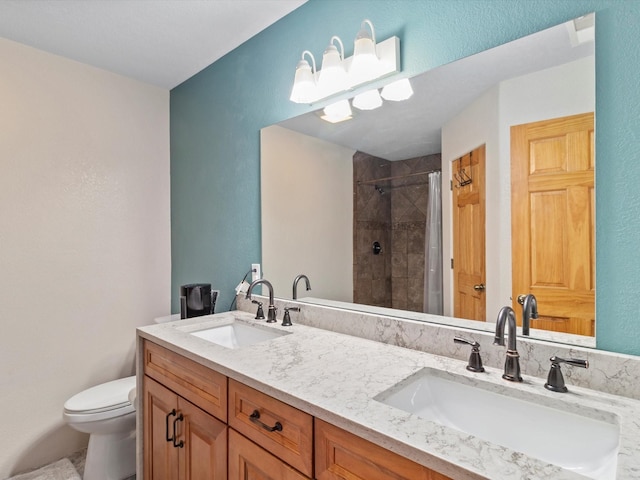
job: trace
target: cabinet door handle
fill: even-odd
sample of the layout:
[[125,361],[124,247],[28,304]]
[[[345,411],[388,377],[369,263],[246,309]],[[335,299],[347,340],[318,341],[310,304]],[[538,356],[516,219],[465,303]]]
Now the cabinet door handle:
[[266,424],[259,420],[260,418],[260,414],[258,410],[254,410],[249,417],[250,421],[266,430],[270,432],[278,431],[282,431],[283,428],[281,422],[276,422],[274,426],[272,427]]
[[177,448],[183,448],[184,446],[184,441],[180,440],[180,442],[176,442],[177,438],[176,429],[176,423],[179,421],[183,421],[184,418],[182,413],[180,413],[180,414],[173,422],[173,446]]
[[[165,429],[166,435],[166,441],[169,442],[173,441],[174,439],[169,436],[169,417],[171,416],[175,416],[177,412],[174,408],[173,410],[166,415],[165,425],[166,427],[166,431]],[[175,434],[175,428],[174,430],[174,436]]]

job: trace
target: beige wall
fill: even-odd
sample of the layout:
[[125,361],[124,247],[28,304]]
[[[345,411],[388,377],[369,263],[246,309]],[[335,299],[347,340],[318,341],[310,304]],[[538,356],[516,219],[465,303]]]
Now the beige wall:
[[0,335],[0,407],[3,415],[0,442],[0,478],[56,459],[84,447],[87,437],[76,433],[62,422],[62,407],[68,397],[90,386],[133,373],[135,328],[169,312],[170,276],[169,149],[169,92],[164,90],[2,39],[0,39]]
[[298,297],[310,296],[351,302],[353,297],[353,176],[352,157],[356,151],[274,125],[261,130],[261,169],[262,249],[263,275],[273,284],[276,297],[291,298],[293,278],[302,272],[310,278],[312,290],[307,292],[302,281],[298,288]]

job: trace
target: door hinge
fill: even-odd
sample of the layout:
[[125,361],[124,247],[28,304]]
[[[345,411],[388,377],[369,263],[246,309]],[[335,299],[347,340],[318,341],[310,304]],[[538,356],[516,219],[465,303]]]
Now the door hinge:
[[454,260],[455,259],[451,258],[451,269],[454,269]]
[[450,180],[450,190],[453,191],[453,182],[454,181]]

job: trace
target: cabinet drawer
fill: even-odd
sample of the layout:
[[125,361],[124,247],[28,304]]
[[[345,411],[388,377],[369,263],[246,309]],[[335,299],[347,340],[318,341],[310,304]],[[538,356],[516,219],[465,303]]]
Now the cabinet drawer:
[[374,478],[378,480],[451,480],[450,478],[396,454],[346,431],[320,420],[315,419],[316,465],[316,479],[321,480],[369,480]]
[[[267,451],[283,460],[309,477],[313,476],[312,452],[313,430],[313,417],[299,410],[229,378],[229,425],[262,447]],[[282,428],[272,431],[268,430],[278,425]],[[251,418],[253,413],[257,412],[258,418]]]
[[297,471],[279,459],[269,453],[262,448],[233,430],[229,430],[229,480],[245,480],[249,479],[272,480],[307,480],[307,478]]
[[158,345],[145,340],[144,345],[144,370],[145,374],[161,383],[210,414],[227,423],[227,378],[223,375]]

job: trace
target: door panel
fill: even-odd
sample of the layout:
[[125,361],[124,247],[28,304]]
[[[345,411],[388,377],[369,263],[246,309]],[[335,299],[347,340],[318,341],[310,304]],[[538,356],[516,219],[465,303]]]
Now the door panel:
[[322,480],[451,480],[446,476],[409,460],[326,422],[316,419],[315,447],[316,451],[316,479]]
[[594,134],[593,113],[589,113],[511,127],[512,258],[514,310],[520,315],[521,309],[517,302],[518,294],[534,293],[538,302],[539,320],[532,320],[531,327],[591,336],[595,334],[595,271]]
[[176,395],[166,388],[145,376],[144,381],[144,430],[145,446],[144,450],[145,472],[145,478],[152,480],[177,480],[178,476],[178,460],[173,443],[166,440],[167,434],[172,435],[172,423],[176,416],[169,413],[176,410],[177,404]]
[[454,262],[454,317],[483,321],[486,321],[486,298],[484,289],[486,285],[485,258],[485,147],[484,145],[452,162],[452,172],[458,175],[458,179],[471,180],[470,182],[460,182],[454,178],[453,183],[453,240]]
[[180,438],[184,440],[184,447],[179,450],[179,463],[185,480],[200,480],[223,479],[227,476],[227,425],[221,422],[184,399],[178,398],[179,411],[184,415],[183,430],[180,434]]
[[307,478],[282,461],[265,450],[231,429],[229,431],[229,480],[305,480]]

